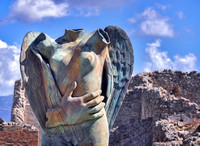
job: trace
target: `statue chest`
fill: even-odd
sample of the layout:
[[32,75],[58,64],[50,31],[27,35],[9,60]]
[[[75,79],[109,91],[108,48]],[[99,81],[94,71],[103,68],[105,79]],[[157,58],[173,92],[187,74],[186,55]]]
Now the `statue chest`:
[[63,94],[73,81],[76,81],[78,85],[77,88],[74,93],[77,95],[84,94],[88,92],[94,91],[100,88],[101,84],[101,75],[103,66],[102,62],[101,57],[97,55],[93,52],[77,51],[75,50],[60,49],[56,50],[52,57],[50,61],[50,67],[51,69],[58,86]]

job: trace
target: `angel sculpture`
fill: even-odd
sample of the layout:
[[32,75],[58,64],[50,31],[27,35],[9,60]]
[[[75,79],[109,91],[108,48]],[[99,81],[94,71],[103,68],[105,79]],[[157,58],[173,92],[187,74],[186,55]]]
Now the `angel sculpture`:
[[109,130],[112,126],[125,96],[128,85],[132,74],[133,66],[133,49],[130,41],[126,33],[121,28],[114,26],[109,26],[104,29],[105,30],[99,29],[87,35],[83,29],[65,30],[65,35],[57,39],[53,39],[43,33],[33,31],[28,33],[24,38],[21,51],[20,61],[20,65],[22,77],[26,91],[30,104],[43,131],[41,143],[43,145],[54,145],[58,146],[65,145],[84,145],[107,146],[109,141]]

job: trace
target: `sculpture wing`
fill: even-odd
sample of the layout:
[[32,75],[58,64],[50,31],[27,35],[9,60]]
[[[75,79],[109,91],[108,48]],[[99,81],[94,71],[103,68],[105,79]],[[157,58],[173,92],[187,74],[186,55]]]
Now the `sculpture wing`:
[[32,31],[34,32],[29,32],[24,38],[21,50],[20,59],[20,67],[23,80],[23,83],[26,90],[26,93],[28,96],[30,104],[39,122],[42,129],[45,130],[45,124],[47,120],[46,117],[46,113],[48,109],[48,108],[52,108],[56,107],[60,104],[61,98],[62,98],[58,89],[55,83],[54,79],[48,66],[44,58],[38,52],[34,50],[32,46],[36,45],[36,44],[45,39],[46,39],[46,35],[42,33]]
[[130,40],[127,35],[125,31],[124,31],[120,28],[116,26],[109,26],[105,28],[105,30],[108,34],[110,38],[109,51],[109,58],[106,59],[107,86],[107,90],[106,95],[108,99],[107,98],[106,105],[106,112],[109,125],[109,128],[112,128],[118,112],[121,106],[127,90],[129,82],[131,78],[133,69],[134,58],[133,53],[133,49]]

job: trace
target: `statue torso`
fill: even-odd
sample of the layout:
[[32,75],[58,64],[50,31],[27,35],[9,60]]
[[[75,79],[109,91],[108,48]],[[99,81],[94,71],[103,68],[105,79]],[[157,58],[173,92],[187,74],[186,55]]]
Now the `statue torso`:
[[[95,31],[87,35],[85,35],[81,38],[76,38],[71,37],[71,32],[69,35],[69,39],[73,38],[73,40],[68,40],[67,31],[66,35],[55,40],[44,34],[39,35],[35,42],[30,46],[32,50],[36,51],[40,54],[42,58],[49,68],[52,73],[55,83],[54,87],[57,86],[61,94],[61,95],[56,94],[58,93],[53,94],[55,98],[59,99],[63,97],[64,94],[75,80],[77,82],[77,86],[73,93],[72,97],[81,96],[94,91],[101,89],[102,78],[102,74],[105,60],[108,53],[108,42],[105,41],[99,31]],[[66,137],[67,141],[71,140],[80,141],[80,144],[89,143],[93,144],[102,143],[108,143],[108,127],[105,109],[103,108],[104,115],[97,119],[91,120],[75,125],[64,125],[65,133],[70,133],[62,136]],[[54,133],[59,132],[58,136],[61,132],[57,128],[47,129],[48,132],[46,133],[47,137]],[[81,135],[85,135],[84,139]],[[104,141],[104,137],[106,137],[106,141]],[[62,129],[62,126],[57,127]],[[71,143],[76,143],[75,141]],[[46,78],[48,79],[48,75]]]
[[100,89],[101,85],[102,75],[104,63],[108,53],[108,42],[105,41],[102,35],[98,30],[93,32],[89,34],[82,33],[82,31],[75,32],[68,30],[65,35],[55,40],[50,38],[48,35],[43,34],[42,40],[37,44],[37,48],[33,46],[47,61],[51,70],[56,83],[63,96],[67,89],[75,80],[77,83],[77,88],[73,91],[73,96],[81,96],[86,94]]
[[[77,87],[73,93],[73,97],[80,96],[90,93],[99,89],[101,89],[102,78],[102,74],[106,55],[107,51],[107,46],[103,53],[97,54],[94,50],[90,50],[84,49],[89,46],[83,44],[80,48],[79,42],[75,42],[73,43],[68,43],[60,44],[60,47],[54,49],[51,58],[50,56],[49,64],[58,87],[63,95],[72,83],[73,81],[77,81]],[[80,131],[76,131],[76,133],[83,133],[83,135],[96,135],[96,137],[90,136],[84,138],[86,139],[79,144],[86,145],[83,143],[101,143],[102,137],[108,137],[108,128],[105,110],[103,108],[104,114],[101,118],[88,121],[77,125],[78,129],[83,129]],[[68,131],[71,131],[71,126],[67,126],[64,128],[68,128]],[[102,133],[101,129],[105,129]],[[80,135],[76,135],[78,139]],[[95,41],[101,41],[100,39]],[[107,141],[102,141],[107,143]]]
[[80,96],[97,90],[100,89],[101,85],[101,80],[103,65],[104,61],[101,55],[98,55],[91,51],[90,52],[84,51],[82,51],[79,47],[73,46],[75,47],[67,47],[67,45],[64,45],[60,48],[56,49],[51,58],[49,64],[52,71],[57,84],[63,95],[69,86],[70,86],[73,81],[77,81],[77,87],[74,92],[72,96]]

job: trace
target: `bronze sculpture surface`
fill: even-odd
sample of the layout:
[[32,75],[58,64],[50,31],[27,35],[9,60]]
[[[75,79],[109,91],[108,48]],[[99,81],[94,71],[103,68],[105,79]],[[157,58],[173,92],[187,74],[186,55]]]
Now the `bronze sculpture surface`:
[[108,145],[109,137],[109,128],[111,128],[124,98],[132,72],[133,64],[133,48],[127,35],[121,28],[114,26],[109,26],[104,29],[106,30],[99,29],[87,35],[84,30],[80,29],[72,30],[66,30],[64,36],[54,40],[44,33],[36,32],[29,32],[25,37],[22,46],[20,61],[21,72],[24,83],[31,106],[43,130],[42,145],[100,145],[104,146]]

